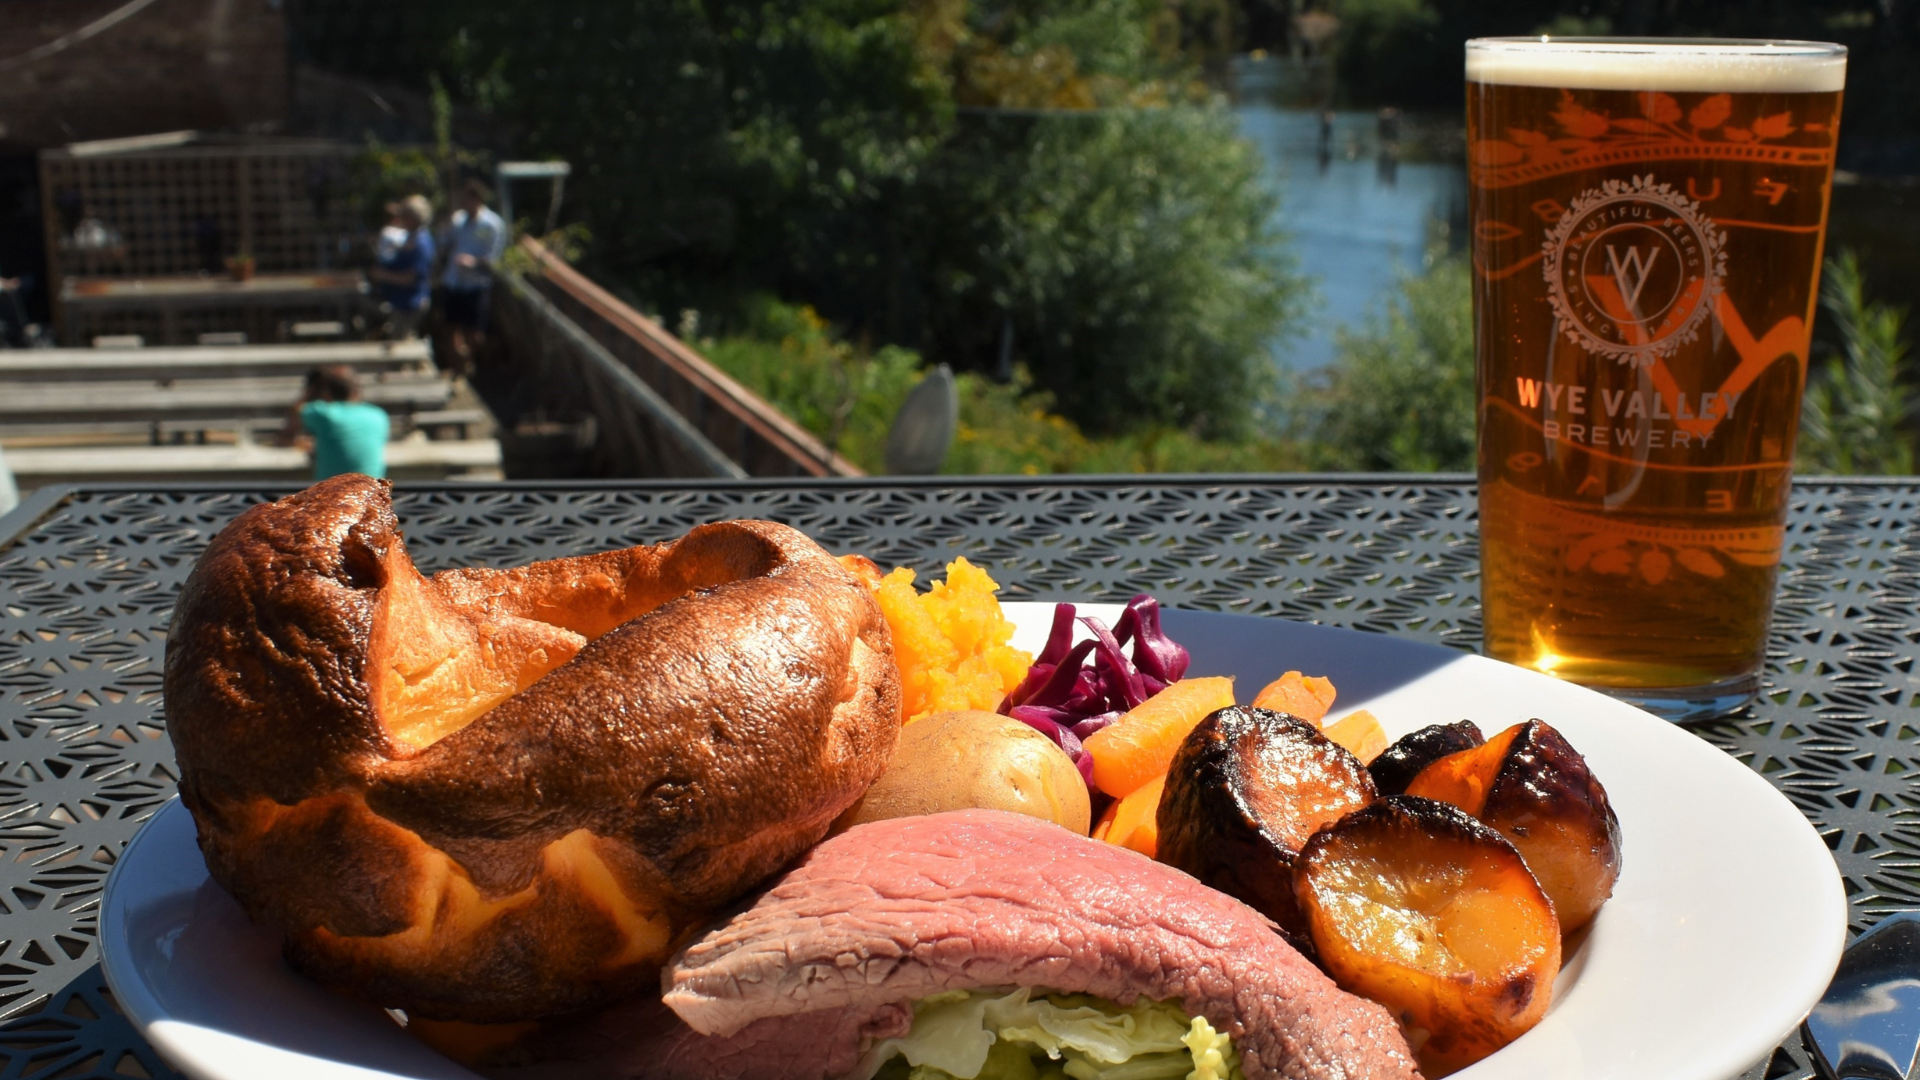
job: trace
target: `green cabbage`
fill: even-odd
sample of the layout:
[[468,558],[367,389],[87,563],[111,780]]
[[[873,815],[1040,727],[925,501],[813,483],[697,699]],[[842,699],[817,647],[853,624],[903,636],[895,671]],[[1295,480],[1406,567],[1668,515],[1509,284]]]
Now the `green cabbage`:
[[913,1026],[906,1035],[881,1041],[868,1052],[850,1080],[1086,1080],[1245,1080],[1229,1035],[1215,1030],[1204,1017],[1189,1018],[1177,1004],[1141,1000],[1126,1008],[1089,995],[1047,995],[1036,998],[1025,988],[1006,993],[990,991],[950,991],[915,1001]]

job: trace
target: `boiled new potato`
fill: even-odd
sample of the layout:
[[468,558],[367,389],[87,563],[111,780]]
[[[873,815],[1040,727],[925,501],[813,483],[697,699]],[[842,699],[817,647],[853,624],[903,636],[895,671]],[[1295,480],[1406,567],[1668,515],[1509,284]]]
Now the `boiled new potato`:
[[860,800],[835,822],[835,833],[867,822],[971,808],[993,809],[1023,814],[1053,822],[1084,836],[1092,823],[1088,788],[1071,758],[1050,739],[1018,720],[982,710],[935,713],[905,726],[888,769]]

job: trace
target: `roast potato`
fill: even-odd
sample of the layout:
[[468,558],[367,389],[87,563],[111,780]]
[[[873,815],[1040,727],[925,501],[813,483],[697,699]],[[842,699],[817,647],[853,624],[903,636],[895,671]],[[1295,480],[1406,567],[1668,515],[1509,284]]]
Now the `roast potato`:
[[1295,903],[1291,869],[1299,849],[1320,826],[1374,801],[1374,786],[1364,766],[1349,751],[1330,740],[1312,724],[1291,715],[1258,708],[1234,706],[1213,712],[1189,734],[1173,760],[1158,810],[1157,858],[1252,906],[1298,937],[1304,927]]
[[1438,799],[1453,804],[1499,831],[1517,847],[1555,906],[1562,929],[1570,934],[1587,923],[1611,894],[1623,861],[1619,825],[1604,788],[1578,752],[1555,730],[1538,719],[1503,731],[1485,744],[1435,761],[1408,785],[1407,794]]
[[1553,907],[1518,852],[1502,835],[1446,803],[1406,796],[1387,797],[1320,830],[1305,845],[1292,872],[1297,901],[1321,964],[1341,987],[1385,1005],[1400,1017],[1427,1077],[1441,1076],[1489,1055],[1532,1027],[1546,1013],[1561,959],[1560,930]]
[[1020,721],[990,712],[969,710],[933,714],[904,726],[890,765],[863,797],[834,823],[834,833],[868,822],[971,808],[1003,810],[1051,821],[1084,836],[1088,831],[1092,814],[1085,782],[1069,755],[1044,735]]
[[1435,724],[1405,735],[1368,763],[1369,770],[1381,796],[1404,794],[1408,784],[1429,765],[1443,757],[1483,745],[1485,740],[1479,728],[1469,719],[1449,724]]

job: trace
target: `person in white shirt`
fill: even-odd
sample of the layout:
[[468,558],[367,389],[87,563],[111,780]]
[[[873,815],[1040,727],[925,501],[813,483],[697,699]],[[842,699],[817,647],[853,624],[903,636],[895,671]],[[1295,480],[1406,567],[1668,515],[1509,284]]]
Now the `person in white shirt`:
[[503,253],[508,229],[499,215],[487,207],[491,193],[483,182],[469,178],[461,187],[456,199],[456,210],[451,219],[447,244],[448,256],[441,280],[444,296],[444,319],[450,330],[451,366],[457,376],[469,372],[475,350],[483,341],[487,325],[494,268]]

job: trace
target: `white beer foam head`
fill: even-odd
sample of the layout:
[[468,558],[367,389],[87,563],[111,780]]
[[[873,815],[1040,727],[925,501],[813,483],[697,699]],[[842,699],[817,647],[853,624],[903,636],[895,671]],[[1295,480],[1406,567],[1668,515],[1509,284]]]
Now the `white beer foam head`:
[[1833,92],[1844,87],[1847,49],[1839,45],[1799,41],[1568,38],[1540,37],[1524,38],[1483,38],[1466,42],[1466,76],[1469,81],[1490,84],[1578,89],[1689,92]]

